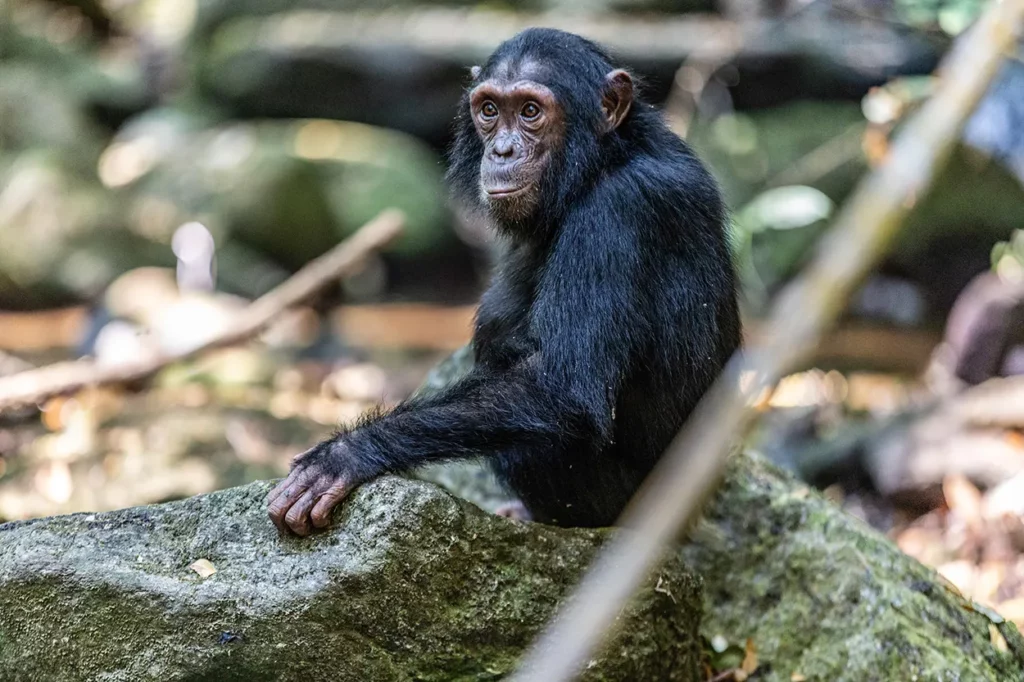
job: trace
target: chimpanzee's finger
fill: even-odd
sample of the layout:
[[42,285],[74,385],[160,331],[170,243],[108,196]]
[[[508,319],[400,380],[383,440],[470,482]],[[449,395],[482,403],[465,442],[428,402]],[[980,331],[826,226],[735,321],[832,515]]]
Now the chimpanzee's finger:
[[296,474],[293,472],[280,481],[278,483],[268,494],[266,499],[268,506],[272,506],[276,499],[291,485]]
[[284,521],[287,513],[297,499],[309,489],[313,481],[311,472],[306,471],[302,472],[294,472],[274,491],[278,494],[271,499],[268,508],[268,514],[280,531],[285,532],[286,528]]
[[315,493],[311,490],[306,490],[303,494],[291,507],[285,516],[285,522],[290,529],[296,534],[300,536],[306,536],[311,532],[311,528],[309,518],[309,513],[315,502]]
[[347,495],[350,490],[349,486],[341,482],[336,482],[330,486],[326,492],[318,499],[310,514],[313,525],[317,528],[323,528],[329,525],[331,518],[331,513],[335,506]]

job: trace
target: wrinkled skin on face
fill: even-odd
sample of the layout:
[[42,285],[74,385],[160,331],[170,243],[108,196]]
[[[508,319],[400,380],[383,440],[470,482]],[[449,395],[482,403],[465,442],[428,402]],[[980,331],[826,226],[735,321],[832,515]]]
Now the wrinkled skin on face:
[[553,92],[542,84],[524,79],[509,82],[491,78],[471,90],[469,101],[473,120],[484,147],[480,170],[480,195],[494,214],[514,220],[527,217],[536,206],[540,195],[541,180],[564,136],[564,116]]
[[[481,197],[494,216],[509,221],[523,220],[529,217],[540,201],[543,176],[564,143],[566,119],[565,112],[552,90],[530,77],[533,70],[529,65],[508,77],[495,77],[482,82],[470,92],[469,103],[471,116],[484,147],[480,168],[480,183]],[[616,129],[628,113],[633,97],[633,82],[627,71],[616,69],[606,76],[606,88],[601,101],[604,127],[598,133],[603,134]],[[480,72],[475,66],[474,77]]]

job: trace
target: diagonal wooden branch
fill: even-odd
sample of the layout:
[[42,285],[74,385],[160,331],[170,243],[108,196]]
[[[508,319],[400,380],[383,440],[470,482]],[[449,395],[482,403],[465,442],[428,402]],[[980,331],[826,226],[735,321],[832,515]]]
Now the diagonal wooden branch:
[[512,679],[518,682],[560,682],[572,679],[591,656],[625,604],[649,572],[660,562],[673,541],[694,519],[722,474],[729,453],[752,419],[754,402],[818,343],[824,331],[835,321],[853,288],[881,256],[950,153],[966,119],[982,97],[1015,38],[1024,10],[1024,0],[995,0],[973,28],[959,39],[941,67],[941,86],[895,140],[888,161],[868,176],[849,200],[806,271],[781,294],[770,315],[764,340],[735,355],[620,519],[622,529],[604,549],[571,598],[528,653],[519,672]]
[[0,379],[0,414],[9,409],[37,403],[53,396],[78,390],[89,386],[136,381],[150,376],[169,364],[190,358],[210,350],[242,342],[261,332],[287,308],[301,303],[329,283],[350,272],[370,253],[386,245],[400,234],[404,221],[404,215],[394,209],[383,212],[352,236],[327,253],[311,262],[287,280],[240,311],[237,317],[223,333],[191,349],[115,365],[101,365],[91,360],[65,362],[25,371]]

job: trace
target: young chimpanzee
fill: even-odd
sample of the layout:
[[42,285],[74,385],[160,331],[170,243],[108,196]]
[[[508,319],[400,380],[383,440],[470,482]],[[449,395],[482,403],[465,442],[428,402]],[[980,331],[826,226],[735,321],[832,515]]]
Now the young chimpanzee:
[[473,67],[471,85],[460,106],[449,175],[456,196],[485,210],[507,244],[504,255],[480,304],[473,340],[475,367],[469,375],[437,395],[408,401],[297,456],[289,476],[270,494],[269,513],[276,526],[303,535],[328,524],[332,508],[356,486],[381,474],[443,459],[486,457],[500,480],[517,494],[534,520],[568,526],[603,526],[613,522],[741,340],[724,209],[716,183],[687,146],[668,129],[658,113],[635,95],[633,79],[596,45],[580,37],[555,30],[530,29],[503,43],[482,67]]

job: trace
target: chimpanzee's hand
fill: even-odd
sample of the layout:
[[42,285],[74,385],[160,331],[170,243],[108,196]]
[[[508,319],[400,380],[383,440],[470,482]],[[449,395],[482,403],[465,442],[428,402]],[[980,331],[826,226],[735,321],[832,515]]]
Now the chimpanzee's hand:
[[327,440],[296,456],[292,462],[290,474],[268,495],[268,512],[271,519],[283,534],[289,529],[297,535],[306,536],[311,532],[313,527],[323,528],[329,525],[332,510],[342,499],[365,479],[357,475],[351,450],[341,440]]

